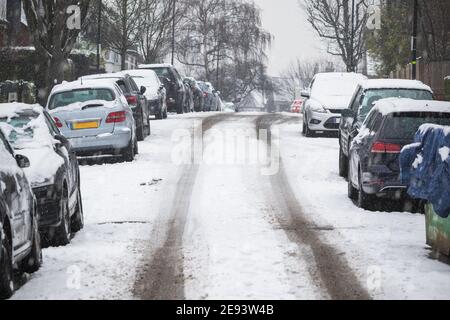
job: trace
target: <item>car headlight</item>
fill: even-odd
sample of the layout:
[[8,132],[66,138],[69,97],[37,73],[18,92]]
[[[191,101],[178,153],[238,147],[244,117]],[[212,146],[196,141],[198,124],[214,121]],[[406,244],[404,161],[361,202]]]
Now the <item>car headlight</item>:
[[312,104],[311,107],[310,105],[311,111],[319,113],[327,113],[327,111],[322,105],[318,104]]

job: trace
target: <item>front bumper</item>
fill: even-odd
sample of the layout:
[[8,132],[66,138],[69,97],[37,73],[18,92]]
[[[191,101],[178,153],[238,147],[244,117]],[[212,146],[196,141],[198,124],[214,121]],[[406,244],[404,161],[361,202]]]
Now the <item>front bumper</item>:
[[75,138],[68,138],[71,143],[73,151],[79,155],[84,155],[88,156],[90,155],[113,154],[117,154],[123,149],[127,147],[131,141],[132,135],[131,129],[124,127],[115,128],[113,133],[94,136]]
[[341,120],[341,114],[328,111],[325,113],[317,112],[310,110],[308,116],[308,125],[310,130],[322,132],[338,132]]
[[57,227],[61,224],[61,220],[59,204],[59,198],[58,193],[53,184],[48,186],[38,187],[33,188],[33,192],[36,198],[39,215],[39,229],[43,230],[47,229],[51,227]]

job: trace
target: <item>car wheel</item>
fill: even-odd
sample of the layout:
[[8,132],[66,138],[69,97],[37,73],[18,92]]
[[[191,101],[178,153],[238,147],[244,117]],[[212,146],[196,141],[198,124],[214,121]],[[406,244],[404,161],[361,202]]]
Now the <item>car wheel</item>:
[[163,104],[161,103],[159,111],[155,116],[156,119],[159,120],[163,119],[164,117],[164,115]]
[[52,236],[51,244],[54,246],[65,246],[71,242],[71,226],[70,213],[68,203],[68,196],[67,194],[62,197],[60,201],[59,208],[62,220],[60,226],[55,229]]
[[307,120],[305,120],[305,136],[308,137],[314,137],[314,131],[309,129],[309,126]]
[[351,177],[351,170],[349,165],[347,180],[348,180],[348,196],[351,200],[355,200],[357,196],[357,190],[353,185]]
[[184,112],[184,107],[182,102],[178,104],[177,109],[177,114],[183,114]]
[[2,226],[0,235],[1,241],[1,245],[0,276],[0,299],[8,299],[13,295],[14,291],[14,285],[12,257],[11,256],[12,252],[12,248],[9,237],[6,235],[5,231],[4,226]]
[[135,149],[137,142],[135,141],[130,141],[129,145],[125,148],[122,154],[123,161],[127,162],[131,162],[134,161],[135,155]]
[[303,115],[303,122],[302,129],[302,133],[305,137],[306,133],[306,125],[305,118]]
[[346,156],[345,155],[342,150],[342,147],[340,147],[339,152],[339,176],[343,177],[347,177],[348,175],[348,157]]
[[78,187],[77,196],[77,202],[75,214],[73,216],[71,222],[71,229],[73,232],[77,232],[83,229],[84,225],[84,217],[82,201],[81,192],[79,188]]
[[23,266],[22,264],[21,271],[28,273],[33,273],[39,270],[42,264],[42,253],[41,240],[37,221],[33,217],[33,230],[32,249],[28,257],[24,261]]
[[144,117],[142,113],[140,116],[139,123],[136,130],[137,140],[140,141],[144,141],[145,137],[144,124]]
[[361,176],[362,176],[361,171],[359,171],[358,178],[358,185],[357,202],[357,206],[360,208],[367,210],[371,210],[371,209],[373,205],[374,199],[372,196],[365,193],[362,187]]

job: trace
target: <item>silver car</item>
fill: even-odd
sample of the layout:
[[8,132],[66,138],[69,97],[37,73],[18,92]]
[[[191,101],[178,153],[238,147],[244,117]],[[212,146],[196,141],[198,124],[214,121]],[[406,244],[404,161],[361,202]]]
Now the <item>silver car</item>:
[[122,156],[124,161],[133,161],[138,149],[135,123],[132,111],[129,106],[126,98],[118,85],[111,82],[98,80],[85,83],[79,81],[58,85],[51,92],[46,108],[55,121],[62,134],[70,141],[74,151],[80,156],[91,156],[107,154],[111,155]]

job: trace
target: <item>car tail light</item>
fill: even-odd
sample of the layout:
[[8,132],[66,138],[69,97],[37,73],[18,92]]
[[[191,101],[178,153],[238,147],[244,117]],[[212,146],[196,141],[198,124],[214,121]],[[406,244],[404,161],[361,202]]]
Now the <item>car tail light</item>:
[[126,119],[126,113],[123,111],[119,111],[121,112],[113,112],[109,114],[106,120],[106,123],[117,123],[124,122]]
[[397,144],[387,143],[377,141],[372,145],[372,149],[371,152],[374,153],[381,153],[396,154],[401,152],[402,146]]
[[136,96],[127,96],[127,98],[126,98],[128,102],[128,104],[135,106],[137,105],[138,101]]
[[208,97],[208,93],[204,93],[204,97],[207,98]]
[[63,125],[59,118],[55,117],[54,116],[54,121],[56,125],[58,128],[62,128],[63,126]]

